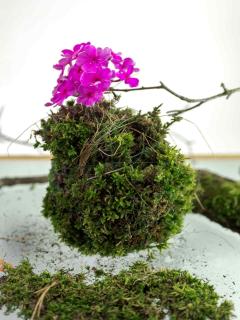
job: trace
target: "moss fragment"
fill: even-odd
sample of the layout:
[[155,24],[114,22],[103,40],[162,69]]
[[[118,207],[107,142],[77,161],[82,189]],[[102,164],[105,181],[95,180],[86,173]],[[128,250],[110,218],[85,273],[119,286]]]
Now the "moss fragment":
[[36,137],[41,137],[43,141],[35,143],[53,154],[52,167],[49,177],[49,185],[43,206],[43,216],[50,218],[56,231],[60,234],[61,239],[74,246],[86,254],[121,255],[135,250],[147,248],[153,242],[158,244],[159,248],[165,248],[168,238],[181,230],[183,216],[191,210],[191,204],[195,188],[195,179],[193,170],[186,163],[183,155],[174,147],[170,146],[166,139],[167,130],[161,121],[158,107],[146,114],[138,113],[128,108],[120,109],[106,102],[90,108],[79,105],[70,104],[51,114],[47,120],[42,120],[40,130],[36,132]]
[[72,275],[65,271],[60,271],[54,275],[44,272],[39,275],[34,274],[30,263],[25,261],[15,268],[7,266],[6,275],[0,282],[0,307],[6,306],[8,313],[19,309],[19,315],[25,319],[30,319],[37,304],[41,298],[40,294],[47,292],[41,302],[40,319],[47,320],[53,319],[76,320],[124,319],[129,320],[152,319],[150,320],[164,319],[167,313],[170,320],[204,320],[208,319],[217,320],[225,320],[232,319],[232,304],[227,301],[219,302],[219,297],[211,285],[190,275],[186,271],[170,270],[151,271],[144,263],[137,263],[127,271],[123,271],[116,276],[106,275],[104,279],[91,285],[85,285],[83,275]]
[[197,172],[198,190],[197,194],[198,194],[199,201],[195,200],[194,205],[193,211],[200,213],[206,216],[210,219],[219,223],[225,227],[229,228],[240,233],[240,183],[205,170],[198,170]]

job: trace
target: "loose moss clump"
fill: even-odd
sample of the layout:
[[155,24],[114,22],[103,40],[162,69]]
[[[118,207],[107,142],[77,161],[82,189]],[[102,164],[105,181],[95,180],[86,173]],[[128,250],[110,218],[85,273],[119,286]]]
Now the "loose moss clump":
[[73,320],[122,319],[131,320],[149,319],[153,320],[164,319],[167,313],[171,320],[204,320],[208,319],[221,320],[232,319],[233,305],[227,301],[219,303],[219,297],[212,286],[205,282],[193,277],[185,271],[173,270],[164,270],[153,272],[144,263],[137,263],[127,271],[123,271],[119,274],[114,276],[106,275],[103,280],[99,280],[91,285],[86,285],[82,274],[74,276],[62,270],[52,276],[47,272],[37,275],[33,273],[30,263],[25,261],[15,268],[6,266],[6,276],[0,280],[0,307],[6,306],[8,314],[20,308],[19,315],[25,319],[35,319],[39,318],[45,320],[56,319]]
[[222,177],[216,174],[203,170],[198,170],[197,176],[198,180],[198,197],[200,201],[194,201],[194,212],[202,213],[212,220],[217,222],[224,226],[233,230],[234,231],[240,232],[240,183],[227,178]]
[[183,155],[166,141],[167,127],[160,122],[159,107],[146,114],[137,113],[128,108],[122,109],[117,108],[108,102],[103,102],[99,105],[89,108],[69,102],[66,107],[61,107],[58,112],[50,114],[48,120],[41,120],[41,129],[36,132],[36,137],[41,137],[43,142],[37,142],[36,146],[41,146],[44,150],[48,150],[53,154],[52,167],[49,176],[49,185],[43,206],[43,214],[52,220],[55,231],[59,233],[62,239],[87,254],[99,253],[103,255],[125,254],[137,249],[144,249],[154,242],[158,244],[160,248],[164,247],[169,237],[180,231],[184,215],[190,210],[195,187],[195,177],[193,171],[185,162]]

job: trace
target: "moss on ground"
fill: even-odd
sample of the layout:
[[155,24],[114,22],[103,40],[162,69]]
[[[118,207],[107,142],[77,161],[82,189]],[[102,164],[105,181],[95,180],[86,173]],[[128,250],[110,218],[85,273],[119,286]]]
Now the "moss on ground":
[[127,271],[123,271],[119,274],[114,276],[108,275],[90,285],[86,285],[82,274],[74,276],[65,271],[60,271],[54,275],[44,272],[39,275],[34,274],[28,261],[23,261],[16,269],[6,265],[6,276],[0,279],[0,307],[6,306],[8,313],[19,309],[19,315],[25,319],[59,320],[85,320],[120,319],[132,320],[149,319],[153,320],[164,319],[167,314],[171,320],[204,320],[208,319],[217,320],[225,320],[232,319],[232,304],[227,301],[220,302],[218,294],[214,290],[213,286],[192,276],[185,271],[169,270],[151,271],[144,263],[137,263]]
[[49,176],[49,185],[43,205],[43,216],[50,218],[56,232],[60,234],[61,239],[76,247],[86,254],[121,255],[132,251],[146,248],[153,243],[157,243],[159,248],[165,248],[168,238],[180,231],[184,215],[190,211],[195,188],[195,176],[193,170],[185,162],[184,156],[174,147],[170,146],[166,140],[167,126],[162,124],[158,107],[145,115],[128,108],[120,109],[106,102],[89,108],[69,102],[66,107],[62,107],[56,112],[49,115],[48,119],[41,122],[41,129],[36,132],[36,138],[41,137],[42,141],[36,143],[36,147],[41,146],[44,150],[48,150],[53,154],[52,167]]
[[194,205],[193,211],[200,213],[206,216],[212,220],[222,225],[235,231],[240,232],[240,183],[227,178],[222,177],[218,175],[205,170],[198,170],[197,172],[198,190],[197,194],[198,194],[199,201],[195,200]]

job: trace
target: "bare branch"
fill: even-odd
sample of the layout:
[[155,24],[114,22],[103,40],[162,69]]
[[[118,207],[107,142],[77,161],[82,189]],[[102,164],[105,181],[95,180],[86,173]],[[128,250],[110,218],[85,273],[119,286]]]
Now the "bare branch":
[[16,139],[9,136],[3,133],[2,134],[1,124],[1,120],[3,113],[4,109],[3,105],[0,109],[0,142],[6,142],[4,141],[9,142],[11,143],[9,144],[15,143],[21,145],[28,146],[32,147],[34,145],[30,143],[31,142],[20,140],[17,138]]
[[28,146],[32,147],[33,145],[33,144],[27,141],[17,140],[11,137],[4,134],[0,131],[0,141],[4,141],[14,143],[21,145]]
[[163,82],[160,82],[160,85],[156,86],[142,87],[137,88],[117,89],[111,87],[108,92],[129,92],[133,91],[152,90],[156,89],[159,90],[164,90],[166,91],[177,98],[190,104],[195,104],[186,108],[178,110],[171,110],[167,113],[171,116],[177,116],[186,112],[194,109],[208,102],[222,97],[226,97],[227,99],[233,94],[240,91],[240,87],[238,87],[231,89],[227,89],[224,83],[221,83],[221,88],[222,86],[223,91],[215,95],[203,98],[190,98],[179,94],[174,91],[166,86]]

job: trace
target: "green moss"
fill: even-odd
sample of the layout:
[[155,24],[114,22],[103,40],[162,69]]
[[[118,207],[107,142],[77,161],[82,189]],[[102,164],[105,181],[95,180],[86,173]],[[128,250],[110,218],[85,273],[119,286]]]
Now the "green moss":
[[85,285],[83,274],[74,276],[62,270],[52,276],[47,272],[37,275],[33,273],[32,268],[28,262],[24,261],[16,268],[7,267],[6,276],[0,281],[0,307],[6,306],[8,314],[20,308],[19,315],[25,319],[30,319],[36,305],[43,293],[42,305],[40,311],[40,319],[45,320],[59,319],[70,320],[122,319],[131,320],[149,319],[153,320],[164,319],[167,313],[171,320],[211,320],[225,320],[232,319],[232,304],[227,301],[219,302],[219,297],[212,286],[205,282],[193,277],[186,272],[177,270],[171,270],[151,271],[145,264],[137,263],[127,271],[123,271],[115,276],[106,275],[103,280],[99,280],[91,285]]
[[197,174],[198,180],[198,197],[200,201],[195,201],[194,206],[194,212],[198,212],[204,214],[212,220],[217,222],[226,227],[238,232],[240,232],[240,183],[220,176],[211,172],[203,170],[199,170]]
[[125,254],[134,250],[147,248],[153,242],[158,244],[159,248],[165,247],[169,237],[181,230],[183,216],[190,210],[195,187],[194,171],[186,164],[183,155],[174,147],[170,146],[166,139],[167,128],[161,123],[158,107],[146,114],[137,113],[128,108],[120,109],[106,102],[94,107],[88,108],[70,103],[55,113],[51,114],[47,120],[42,120],[40,130],[36,132],[36,137],[41,137],[43,142],[37,142],[36,146],[41,146],[44,150],[48,150],[53,154],[52,167],[49,177],[49,185],[43,206],[43,216],[50,218],[56,231],[60,234],[61,239],[76,247],[86,254],[100,253],[104,255]]

